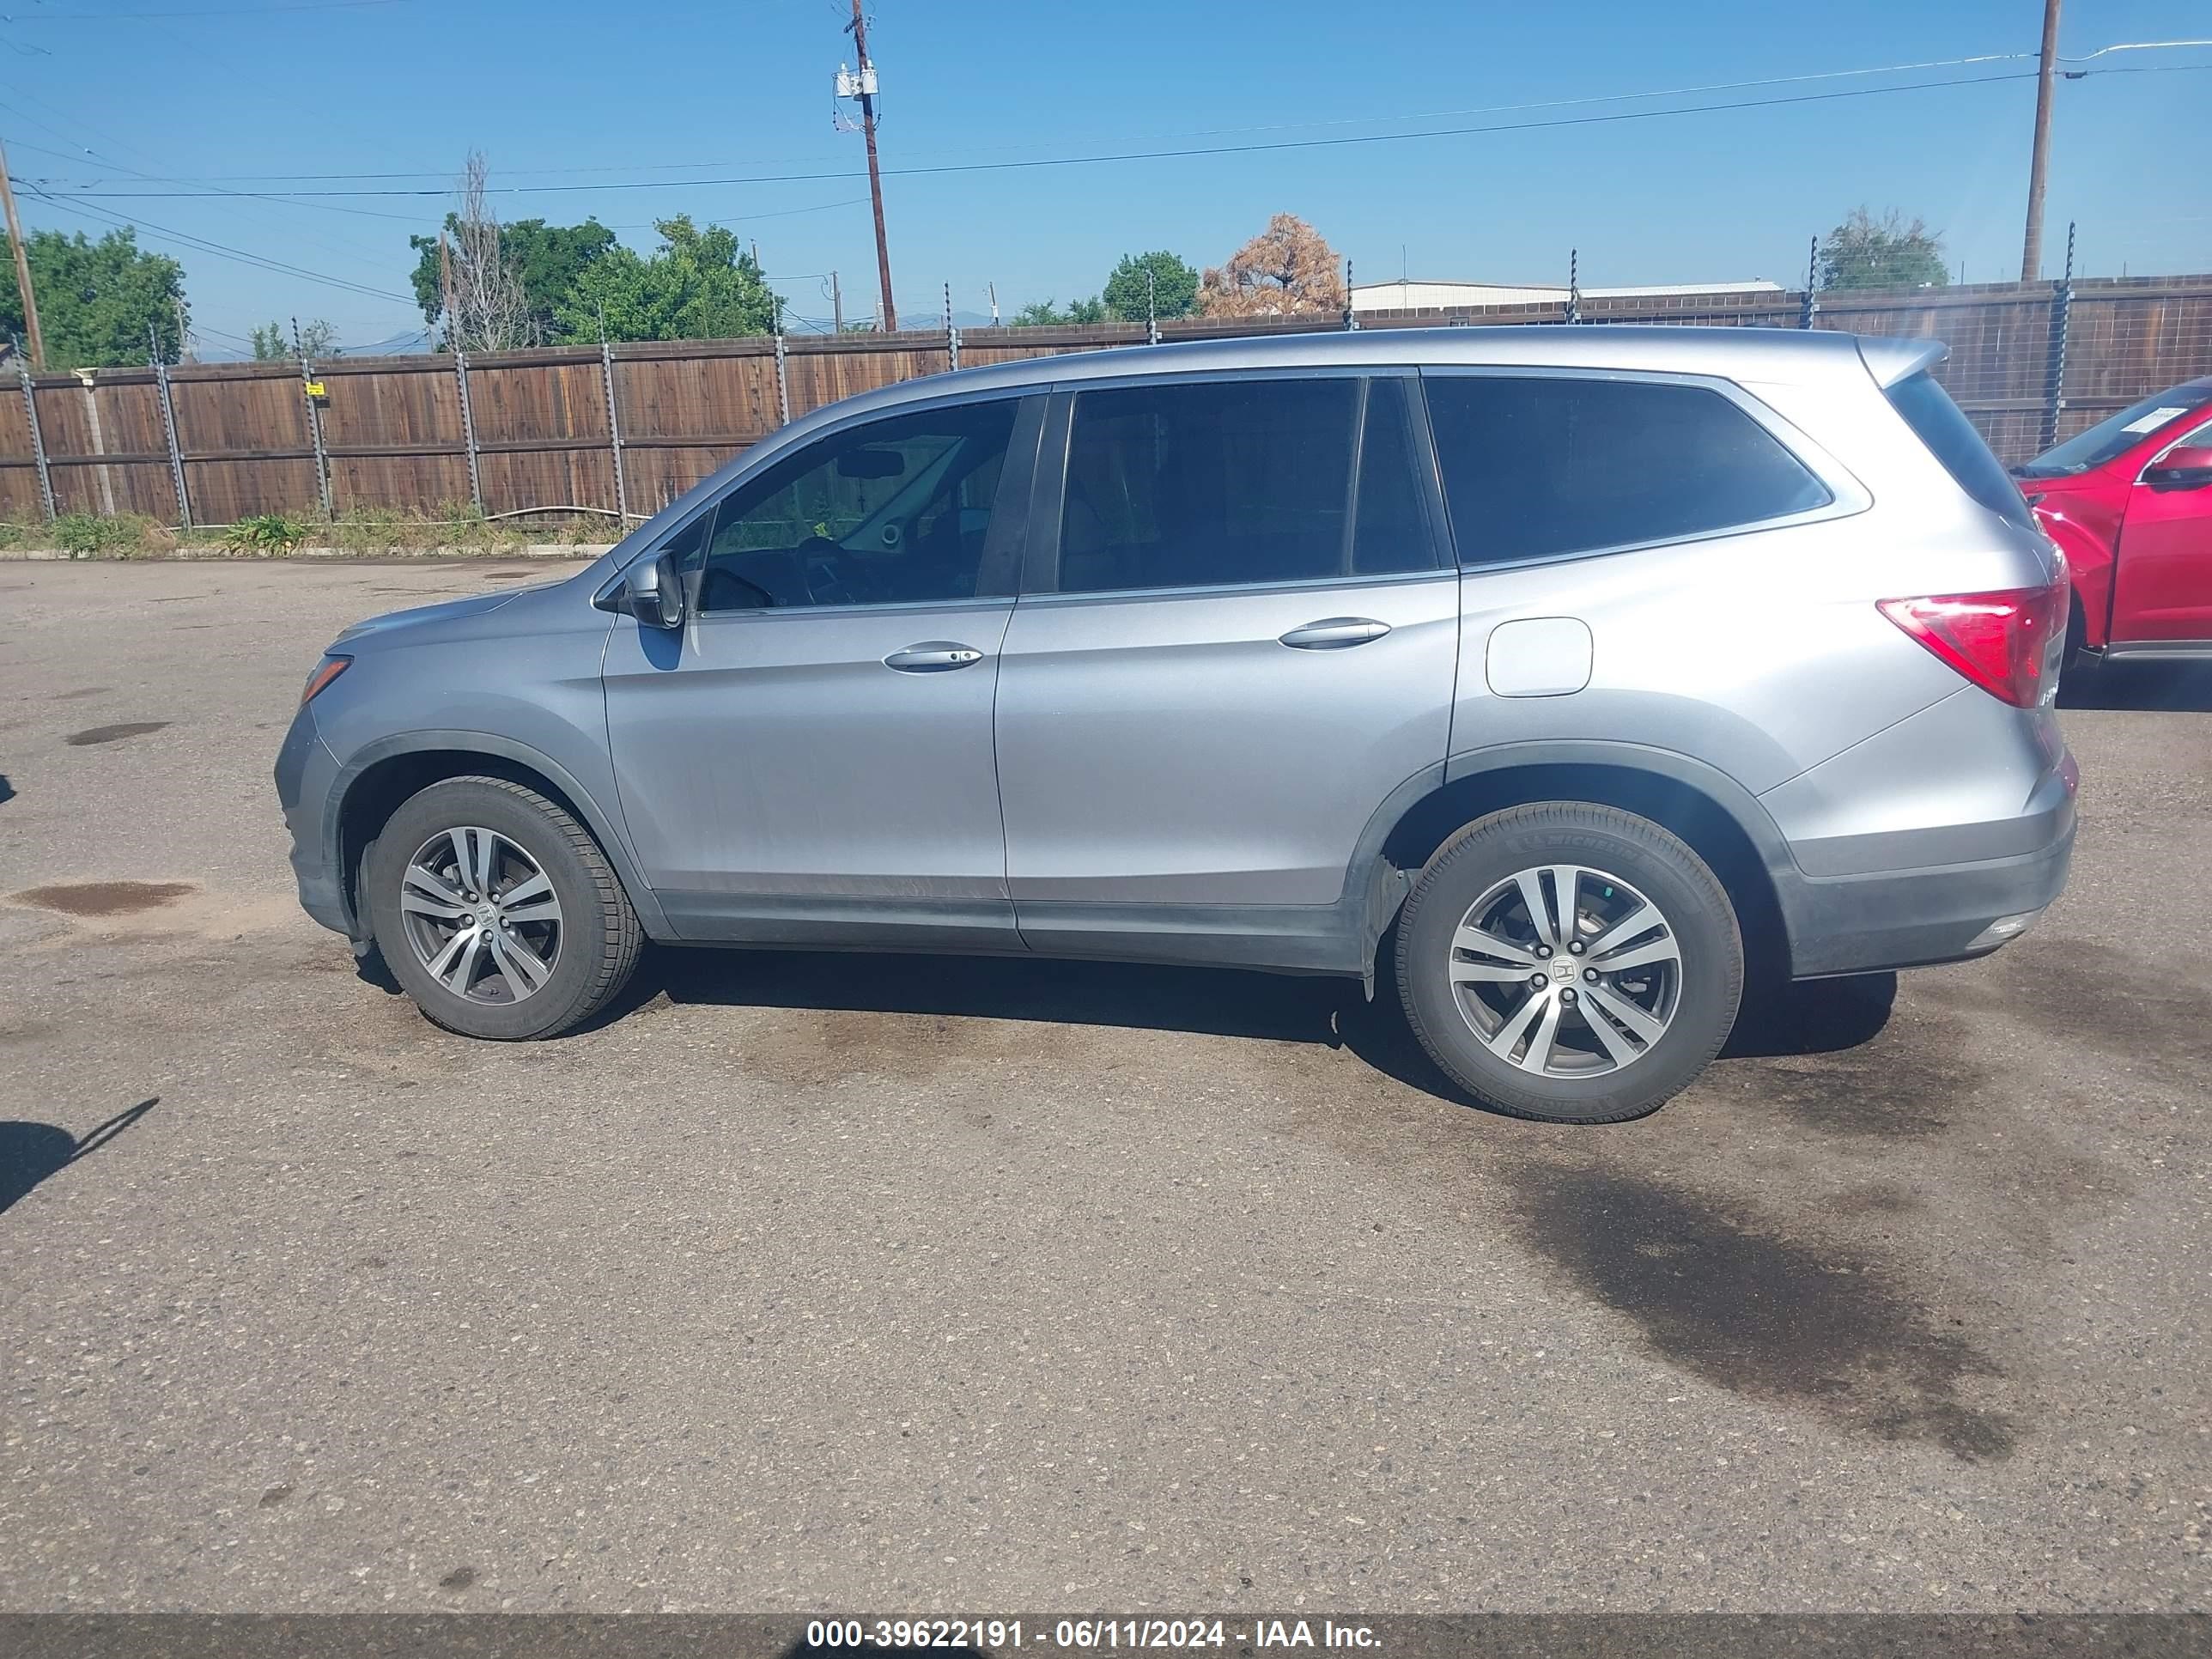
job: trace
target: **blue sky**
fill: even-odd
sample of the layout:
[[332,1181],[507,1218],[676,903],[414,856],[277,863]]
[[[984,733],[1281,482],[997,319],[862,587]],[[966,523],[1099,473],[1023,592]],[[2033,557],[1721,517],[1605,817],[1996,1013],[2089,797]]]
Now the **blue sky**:
[[[1698,6],[1420,3],[980,5],[957,0],[875,0],[871,46],[879,70],[893,275],[902,321],[934,317],[948,282],[957,310],[981,312],[992,282],[1003,305],[1095,292],[1121,253],[1162,246],[1217,264],[1280,210],[1310,218],[1367,281],[1400,275],[1506,282],[1562,281],[1573,247],[1586,284],[1797,277],[1809,239],[1859,202],[1926,216],[1970,282],[2016,273],[2033,95],[2032,78],[1651,118],[1092,165],[909,174],[898,170],[1155,149],[1260,145],[1541,121],[2032,72],[2031,58],[1544,109],[1518,106],[2036,50],[2039,0],[1874,1],[1850,9],[1716,0]],[[444,196],[328,196],[314,205],[224,196],[124,199],[124,192],[447,190],[467,149],[485,151],[495,185],[575,187],[496,198],[502,217],[598,218],[649,248],[653,218],[680,211],[739,228],[800,315],[829,315],[823,272],[840,270],[849,316],[873,303],[874,262],[860,137],[832,130],[831,74],[851,52],[844,0],[611,5],[557,0],[10,0],[0,26],[0,119],[29,226],[105,227],[34,193],[97,179],[118,214],[373,289],[386,298],[240,264],[141,232],[185,263],[196,324],[215,349],[269,316],[325,316],[356,345],[421,328],[407,286],[409,232],[435,227]],[[2085,271],[2137,274],[2212,269],[2212,198],[2201,165],[2212,130],[2212,68],[2211,48],[2108,55],[2094,66],[2143,69],[2061,83],[2049,210],[2054,247],[2077,218]],[[2061,50],[2212,36],[2200,0],[2071,0]],[[268,174],[403,173],[403,178],[276,182]]]

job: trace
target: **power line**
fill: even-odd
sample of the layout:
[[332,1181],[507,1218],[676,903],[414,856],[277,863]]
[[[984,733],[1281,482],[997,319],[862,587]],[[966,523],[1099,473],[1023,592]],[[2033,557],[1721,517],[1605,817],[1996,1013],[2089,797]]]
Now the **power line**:
[[234,16],[252,17],[366,8],[410,3],[413,0],[309,0],[305,3],[286,3],[250,8],[215,8],[190,9],[88,14],[44,13],[9,15],[4,21],[11,24],[36,23],[105,23],[116,21],[140,21]]
[[[1349,125],[1376,125],[1512,113],[1781,86],[2036,59],[2035,52],[2002,52],[1646,90],[1399,114],[1331,118],[1312,121],[1259,124],[1193,130],[1156,135],[1159,140],[1312,130]],[[150,183],[250,183],[380,182],[445,178],[443,169],[189,175],[143,175]],[[505,169],[509,177],[567,177],[628,172],[691,171],[738,164],[718,160]],[[2120,52],[2212,46],[2212,38],[2118,43],[2076,55],[2061,54],[2060,62],[2075,65]],[[1041,148],[1033,144],[982,147],[983,154]],[[61,152],[40,149],[40,153],[76,159]],[[611,188],[635,188],[638,185],[619,184]],[[270,192],[275,197],[307,192]],[[40,180],[49,185],[70,181]]]
[[[1182,131],[1140,137],[1134,142],[1165,142],[1177,138],[1218,137],[1511,113],[1802,83],[2033,59],[2034,52],[2007,52],[1640,91],[1400,114],[1331,118],[1315,121],[1260,124]],[[404,171],[267,174],[246,173],[163,177],[161,183],[258,182],[373,182],[445,177],[441,169]],[[726,160],[507,169],[509,176],[556,177],[619,172],[649,173],[741,165]],[[2212,44],[2205,41],[2136,43],[2104,48],[2087,56],[2093,58],[2109,52]],[[979,147],[982,154],[1039,149],[1040,143]],[[810,156],[787,160],[811,161],[823,158]]]
[[413,298],[265,258],[144,221],[108,212],[80,201],[64,200],[40,191],[33,191],[41,200],[67,210],[82,213],[119,226],[127,226],[169,240],[278,274],[286,275],[372,297],[411,306],[416,303]]
[[[1430,130],[1407,133],[1371,134],[1241,144],[1111,152],[1097,155],[884,168],[885,176],[917,177],[1067,167],[1406,143],[1435,139],[1642,121],[1887,95],[1902,93],[2007,83],[2037,78],[2031,70],[1999,74],[1692,106]],[[739,175],[695,179],[629,179],[607,183],[493,186],[492,194],[525,194],[690,188],[855,179],[866,176],[860,171]],[[446,190],[383,188],[284,192],[281,199],[314,198],[421,198],[447,195]],[[66,192],[72,197],[118,200],[187,198],[245,192],[208,191],[130,192],[99,190]],[[2209,64],[2081,70],[2080,76],[2212,69]]]

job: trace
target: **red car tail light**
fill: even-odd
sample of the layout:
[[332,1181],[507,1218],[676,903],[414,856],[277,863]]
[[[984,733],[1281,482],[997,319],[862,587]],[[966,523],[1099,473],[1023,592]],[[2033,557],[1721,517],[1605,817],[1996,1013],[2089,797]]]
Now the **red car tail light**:
[[1895,624],[1965,678],[2008,703],[2031,708],[2055,696],[2057,642],[2063,640],[2067,615],[2067,586],[2063,580],[2046,586],[1882,600],[1878,608]]

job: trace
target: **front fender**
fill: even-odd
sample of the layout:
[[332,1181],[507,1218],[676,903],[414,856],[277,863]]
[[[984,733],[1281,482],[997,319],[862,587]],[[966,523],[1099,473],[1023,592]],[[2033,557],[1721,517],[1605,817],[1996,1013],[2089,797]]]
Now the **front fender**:
[[2118,524],[2106,528],[2100,524],[2102,514],[2084,512],[2078,503],[2045,499],[2033,508],[2039,524],[2063,554],[2075,598],[2079,604],[2083,628],[2082,645],[2100,649],[2108,642]]
[[[507,761],[541,775],[562,793],[583,819],[614,867],[648,938],[665,939],[674,937],[653,893],[645,882],[616,815],[609,813],[580,780],[558,762],[530,745],[500,734],[478,731],[444,729],[407,732],[372,741],[352,754],[338,769],[328,793],[321,831],[325,869],[344,874],[343,830],[346,800],[353,787],[376,764],[405,754],[449,751],[479,754]],[[348,922],[360,928],[348,902]]]

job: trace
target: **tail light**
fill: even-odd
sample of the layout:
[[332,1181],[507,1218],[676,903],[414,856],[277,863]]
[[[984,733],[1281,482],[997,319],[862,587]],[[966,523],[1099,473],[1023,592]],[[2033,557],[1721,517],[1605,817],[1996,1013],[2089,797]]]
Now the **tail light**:
[[1895,624],[1965,678],[2008,703],[2028,708],[2050,701],[2055,695],[2068,609],[2068,585],[2062,580],[2047,586],[1883,600],[1878,608]]

